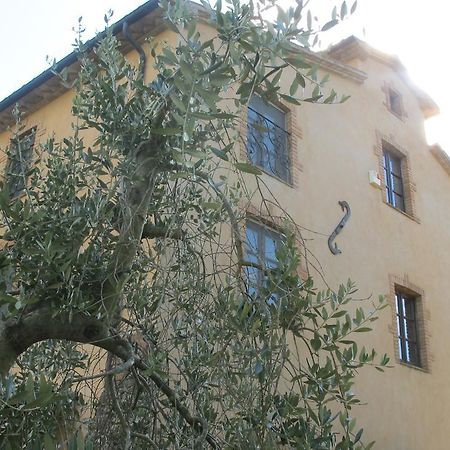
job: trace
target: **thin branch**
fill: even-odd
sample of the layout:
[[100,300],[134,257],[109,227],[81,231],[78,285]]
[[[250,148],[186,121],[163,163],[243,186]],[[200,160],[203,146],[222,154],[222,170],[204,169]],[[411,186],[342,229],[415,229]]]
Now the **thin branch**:
[[[205,420],[197,416],[193,416],[188,409],[180,400],[177,395],[164,380],[154,373],[150,373],[148,376],[165,395],[172,405],[189,425],[190,425],[197,431],[201,432],[201,438],[204,434],[204,438],[213,449],[218,449],[220,448],[214,437],[207,432],[207,425]],[[139,379],[147,391],[151,391],[151,389],[144,377],[139,373]],[[149,368],[146,364],[141,361],[137,361],[136,366],[142,370],[148,370]]]
[[144,434],[132,431],[131,434],[131,436],[136,437],[147,442],[149,444],[155,449],[157,450],[161,448],[148,436]]
[[112,369],[105,372],[90,376],[74,378],[72,381],[73,383],[91,380],[101,378],[107,376],[113,376],[125,372],[133,366],[135,362],[135,358],[132,354],[129,359],[122,364]]
[[[118,417],[125,435],[124,450],[129,450],[131,447],[131,430],[129,425],[124,415],[119,402],[116,389],[115,382],[113,375],[109,375],[106,380],[106,386],[109,392],[112,402],[112,406]],[[112,353],[108,353],[107,362],[107,367],[112,364]]]

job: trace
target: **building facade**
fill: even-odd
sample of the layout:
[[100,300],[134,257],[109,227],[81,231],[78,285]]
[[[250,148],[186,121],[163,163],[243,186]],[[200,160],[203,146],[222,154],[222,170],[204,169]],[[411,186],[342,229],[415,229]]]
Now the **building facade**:
[[[251,134],[240,153],[265,171],[262,178],[281,205],[304,230],[303,235],[309,250],[320,263],[330,285],[335,286],[349,278],[357,282],[361,299],[385,294],[390,305],[382,311],[367,344],[390,356],[394,367],[383,373],[367,369],[361,372],[355,390],[367,406],[359,408],[355,414],[365,431],[367,440],[376,440],[379,449],[449,449],[446,426],[450,403],[448,344],[450,340],[450,158],[437,146],[429,147],[425,139],[424,120],[438,112],[432,100],[409,81],[404,68],[397,58],[376,51],[352,36],[322,54],[308,54],[308,58],[320,67],[320,71],[331,75],[330,83],[335,90],[352,96],[346,103],[334,105],[264,105],[256,98],[250,105],[247,118],[250,125],[258,120],[269,121],[277,151],[269,142],[261,148],[251,144]],[[26,132],[31,144],[52,135],[59,140],[70,133],[72,90],[63,86],[50,71],[46,71],[0,103],[0,149],[10,145],[13,106],[18,102],[25,113]],[[150,34],[163,41],[175,44],[177,38],[162,25],[160,12],[152,1],[127,16],[135,39],[140,40]],[[351,210],[351,216],[335,240],[340,252],[328,245],[328,238],[344,214],[339,202],[346,202]],[[259,226],[251,224],[249,235],[264,258],[270,260],[271,250],[262,246]],[[58,64],[69,69],[69,77],[77,71],[76,57],[70,55]],[[138,61],[138,55],[124,39],[124,50],[131,60]],[[148,81],[153,77],[150,64],[145,75]],[[259,212],[255,205],[248,210],[255,217]],[[22,180],[15,180],[14,188],[20,191]],[[4,154],[0,162],[4,168],[8,162]],[[253,136],[256,142],[264,141],[264,136]]]

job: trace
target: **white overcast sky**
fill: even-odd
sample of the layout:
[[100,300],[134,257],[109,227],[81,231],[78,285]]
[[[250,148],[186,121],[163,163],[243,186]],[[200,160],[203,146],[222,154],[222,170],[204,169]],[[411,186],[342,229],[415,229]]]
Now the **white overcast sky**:
[[[449,60],[450,28],[448,21],[449,3],[443,0],[359,0],[356,14],[332,33],[332,40],[336,41],[353,34],[365,40],[371,45],[384,52],[398,55],[406,67],[413,82],[428,93],[437,103],[441,110],[440,116],[429,120],[427,124],[427,134],[429,143],[439,142],[446,151],[450,153],[450,64]],[[114,22],[145,2],[144,0],[0,0],[2,12],[2,24],[0,28],[0,51],[2,66],[0,73],[0,100],[7,96],[47,68],[46,55],[59,59],[71,52],[74,35],[72,28],[76,26],[78,17],[83,16],[83,23],[87,30],[86,37],[92,37],[95,32],[104,29],[103,16],[108,9],[114,10]],[[311,9],[321,11],[328,10],[335,0],[310,0]],[[284,5],[291,0],[282,0]],[[350,5],[354,0],[346,0]]]

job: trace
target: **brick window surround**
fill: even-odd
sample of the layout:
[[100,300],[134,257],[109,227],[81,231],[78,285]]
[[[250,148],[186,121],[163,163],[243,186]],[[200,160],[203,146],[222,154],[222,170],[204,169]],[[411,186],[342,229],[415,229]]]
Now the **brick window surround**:
[[[407,150],[403,148],[397,143],[392,135],[388,136],[376,131],[376,144],[374,148],[374,152],[378,161],[378,172],[382,180],[381,191],[382,201],[397,211],[419,223],[420,221],[416,212],[415,198],[416,186],[412,178],[410,158]],[[403,183],[403,193],[404,209],[397,208],[388,201],[388,193],[386,187],[386,181],[384,171],[384,157],[385,151],[399,159],[401,164],[401,175]]]
[[[420,370],[430,372],[430,359],[429,343],[430,339],[429,318],[429,312],[426,308],[426,300],[424,291],[419,287],[411,283],[406,273],[403,277],[392,275],[389,276],[389,288],[388,301],[391,308],[392,321],[388,328],[393,337],[393,344],[395,359],[397,363]],[[397,299],[399,294],[404,296],[414,301],[415,311],[415,323],[416,331],[417,349],[419,355],[419,359],[416,363],[406,361],[399,344],[399,334],[398,315],[403,313],[397,309]]]
[[[286,121],[286,131],[288,134],[288,158],[290,165],[290,175],[288,180],[284,180],[270,173],[263,171],[273,178],[291,187],[295,188],[299,187],[300,181],[300,175],[303,169],[299,161],[299,150],[300,142],[303,137],[302,131],[300,125],[296,106],[288,104],[285,102],[272,103],[277,108],[281,110],[285,113]],[[243,108],[241,119],[241,125],[239,128],[240,144],[240,158],[245,161],[250,162],[248,155],[247,143],[248,137],[248,108]]]

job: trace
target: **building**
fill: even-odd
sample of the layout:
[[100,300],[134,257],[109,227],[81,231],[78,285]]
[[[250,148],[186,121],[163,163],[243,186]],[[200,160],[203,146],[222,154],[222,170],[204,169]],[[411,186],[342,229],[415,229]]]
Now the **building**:
[[[270,116],[279,131],[276,138],[286,140],[281,154],[265,155],[256,148],[249,158],[264,170],[263,178],[282,205],[305,230],[303,238],[308,239],[308,247],[321,263],[331,285],[336,285],[349,277],[358,283],[361,297],[386,293],[390,307],[384,310],[371,335],[371,345],[390,356],[396,367],[382,374],[364,369],[356,387],[359,395],[369,406],[358,410],[359,423],[367,432],[366,438],[376,440],[379,449],[447,449],[446,420],[450,412],[449,400],[447,343],[450,339],[449,316],[450,268],[450,159],[438,146],[427,146],[424,131],[424,120],[438,112],[437,107],[427,95],[412,85],[398,59],[378,52],[352,36],[333,47],[327,53],[308,56],[326,73],[330,73],[334,90],[351,95],[351,99],[343,104],[330,106],[310,105],[269,110],[255,99],[249,117],[250,121]],[[48,70],[0,103],[0,148],[6,148],[11,136],[6,128],[12,123],[11,110],[17,101],[25,111],[30,140],[41,139],[51,132],[59,139],[70,133],[72,92]],[[114,32],[119,32],[124,21],[128,21],[136,40],[150,34],[169,42],[175,42],[175,36],[163,26],[155,3],[150,1],[119,22]],[[331,253],[327,238],[343,216],[338,201],[346,201],[351,208],[352,216],[336,239],[341,254]],[[68,68],[69,76],[77,70],[76,56],[71,54],[58,63],[58,69]],[[139,55],[124,38],[124,50],[136,62]],[[256,225],[249,225],[255,237],[265,232]],[[258,245],[258,250],[265,255],[270,252]],[[146,79],[152,79],[149,66]]]

